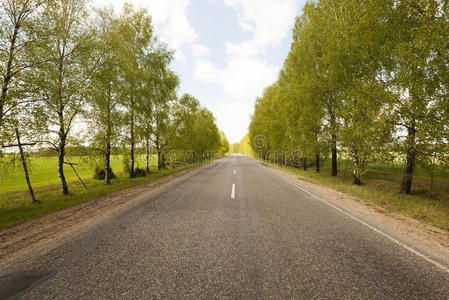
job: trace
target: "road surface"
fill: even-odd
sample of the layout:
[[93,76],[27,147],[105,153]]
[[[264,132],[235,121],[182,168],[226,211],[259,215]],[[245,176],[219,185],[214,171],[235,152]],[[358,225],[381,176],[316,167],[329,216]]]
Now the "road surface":
[[0,278],[0,298],[8,296],[21,299],[127,299],[174,298],[197,299],[264,299],[268,298],[311,299],[449,299],[449,273],[369,227],[283,179],[269,169],[242,156],[233,155],[190,176],[81,233],[48,252],[34,255],[3,272]]

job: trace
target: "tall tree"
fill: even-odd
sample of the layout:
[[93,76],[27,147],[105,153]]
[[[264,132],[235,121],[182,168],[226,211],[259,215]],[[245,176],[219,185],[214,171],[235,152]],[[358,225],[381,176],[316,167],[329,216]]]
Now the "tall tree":
[[224,155],[230,152],[230,145],[224,132],[223,131],[219,131],[222,147],[222,149],[220,149],[221,155]]
[[405,155],[405,168],[400,193],[410,193],[417,161],[427,154],[422,149],[428,149],[434,141],[427,128],[438,127],[443,120],[439,108],[443,102],[447,102],[447,82],[441,81],[442,77],[447,79],[447,70],[448,56],[447,39],[442,39],[441,35],[447,35],[447,5],[438,0],[424,0],[420,1],[396,1],[390,12],[387,20],[391,26],[391,41],[387,46],[387,54],[392,60],[386,81],[390,90],[396,94],[396,100],[391,103],[390,111],[393,119],[398,129],[398,135],[405,131],[405,137],[400,139],[397,150]]
[[121,91],[120,96],[122,105],[126,108],[126,120],[128,127],[128,140],[130,147],[129,158],[130,156],[129,174],[131,178],[135,177],[134,171],[135,161],[135,150],[137,134],[136,133],[136,121],[138,104],[142,99],[143,92],[142,85],[142,80],[146,77],[142,68],[142,63],[154,42],[153,35],[153,29],[151,23],[151,18],[145,9],[136,10],[131,4],[125,4],[123,8],[123,12],[119,19],[119,33],[120,51],[117,57],[120,61],[120,87]]
[[368,157],[377,143],[379,130],[384,119],[380,115],[384,102],[387,97],[383,85],[377,80],[382,69],[382,46],[386,41],[388,30],[383,21],[390,6],[390,0],[368,1],[363,2],[350,0],[342,1],[328,0],[321,1],[320,10],[322,16],[327,16],[322,22],[326,34],[322,50],[329,62],[329,66],[335,74],[339,74],[338,80],[332,82],[337,100],[340,119],[340,135],[341,145],[351,157],[353,164],[353,176],[355,184],[361,184],[361,174],[363,170],[363,163]]
[[190,163],[197,162],[212,158],[213,155],[216,155],[223,146],[221,140],[219,131],[217,127],[212,113],[208,110],[200,105],[199,100],[188,94],[184,94],[179,101],[179,104],[175,116],[178,120],[177,125],[176,135],[173,135],[172,149],[176,149],[184,152],[186,161]]
[[149,172],[149,149],[151,144],[155,147],[157,155],[158,167],[159,171],[163,167],[162,160],[162,156],[164,149],[168,146],[171,136],[177,128],[177,123],[173,116],[173,105],[176,100],[176,90],[179,84],[179,79],[174,72],[168,69],[168,65],[173,58],[172,53],[162,46],[159,46],[157,50],[147,56],[144,64],[145,76],[144,90],[142,100],[139,107],[140,127],[145,143],[147,162],[147,172]]
[[91,83],[91,87],[88,94],[89,98],[89,110],[86,111],[86,119],[88,120],[91,143],[94,148],[102,153],[104,157],[105,179],[105,184],[110,184],[112,174],[111,165],[111,155],[112,149],[117,142],[120,136],[122,127],[122,115],[119,104],[119,65],[120,61],[116,59],[119,44],[116,42],[118,21],[114,16],[112,10],[108,9],[98,10],[98,15],[97,22],[95,27],[96,35],[95,47],[94,51],[99,59],[99,68],[92,74]]
[[338,86],[343,78],[336,67],[338,62],[333,53],[325,50],[332,47],[333,40],[328,38],[328,33],[326,29],[330,28],[329,20],[325,18],[330,15],[322,13],[322,10],[328,9],[333,17],[335,8],[332,1],[320,1],[316,3],[307,3],[304,9],[304,15],[297,19],[295,26],[294,37],[298,42],[292,46],[292,54],[298,60],[305,60],[304,68],[307,74],[307,82],[311,83],[316,94],[317,106],[322,117],[322,130],[326,137],[326,142],[330,147],[332,166],[331,172],[332,176],[337,176],[338,172],[338,153],[339,133],[341,117],[340,111],[341,103],[338,94]]
[[43,12],[39,26],[45,29],[45,34],[48,38],[43,43],[36,55],[42,60],[49,60],[48,62],[38,65],[33,73],[33,83],[35,87],[36,95],[42,102],[45,115],[47,116],[49,141],[58,153],[58,171],[63,195],[70,194],[64,172],[64,164],[66,157],[66,147],[69,135],[74,125],[76,117],[83,111],[86,95],[89,88],[91,74],[97,63],[91,53],[92,36],[87,24],[87,9],[85,0],[56,0],[46,2],[43,8]]

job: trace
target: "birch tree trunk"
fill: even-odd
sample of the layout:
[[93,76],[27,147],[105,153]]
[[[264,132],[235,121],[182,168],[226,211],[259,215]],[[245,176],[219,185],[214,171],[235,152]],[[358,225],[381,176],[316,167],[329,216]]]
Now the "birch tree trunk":
[[336,132],[335,134],[337,124],[336,117],[334,111],[335,110],[331,108],[330,110],[329,108],[330,121],[330,125],[332,130],[331,139],[331,148],[332,168],[331,175],[333,176],[337,176],[338,174],[338,167],[337,146],[337,139]]
[[149,146],[149,142],[147,138],[146,143],[146,174],[150,174],[149,161],[149,155],[150,157],[149,149],[150,151]]
[[352,149],[352,153],[353,159],[352,158],[353,164],[353,183],[356,185],[361,185],[360,167],[360,163],[359,158],[357,154],[357,149],[355,145],[354,145]]
[[105,157],[105,184],[108,185],[110,184],[111,174],[110,160],[111,152],[111,145],[108,141],[106,148]]
[[23,167],[26,180],[30,195],[32,199],[32,204],[37,204],[41,203],[40,201],[36,200],[35,196],[30,180],[27,166],[23,149],[20,138],[20,136],[18,128],[15,128],[16,137],[21,159],[22,165]]
[[[63,195],[68,195],[69,191],[66,179],[64,173],[64,168],[63,170],[64,164],[65,152],[66,138],[65,134],[61,134],[60,137],[59,145],[58,150],[59,153],[58,158],[58,174],[60,181],[61,186]],[[64,129],[60,130],[63,131],[63,130]]]
[[408,128],[407,145],[406,160],[406,164],[402,181],[400,193],[407,194],[411,193],[412,182],[414,174],[416,154],[415,150],[416,146],[416,127],[415,120],[412,120],[412,124]]
[[135,176],[134,172],[135,158],[135,141],[134,122],[134,96],[132,101],[131,108],[131,118],[130,123],[131,121],[130,128],[130,147],[131,145],[130,152],[130,166],[129,170],[130,178],[134,178]]
[[336,135],[332,135],[331,147],[332,159],[332,176],[337,176],[338,174],[338,161],[337,152],[336,139]]
[[162,168],[162,156],[161,158],[162,154],[159,146],[157,143],[157,150],[158,166],[158,167],[159,172]]

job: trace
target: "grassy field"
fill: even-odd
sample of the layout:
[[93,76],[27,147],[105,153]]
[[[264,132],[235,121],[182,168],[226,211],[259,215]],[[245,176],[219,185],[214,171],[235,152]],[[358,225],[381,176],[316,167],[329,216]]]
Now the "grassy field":
[[[145,177],[130,179],[124,170],[120,157],[115,156],[112,161],[112,167],[117,177],[110,186],[105,186],[101,180],[96,180],[92,178],[95,167],[95,164],[87,163],[84,159],[75,157],[70,161],[81,164],[76,169],[90,190],[86,191],[69,166],[65,166],[66,175],[69,185],[70,195],[66,196],[62,196],[57,173],[57,161],[55,157],[41,158],[31,158],[31,179],[37,199],[43,202],[38,205],[33,205],[29,196],[22,170],[20,168],[10,169],[8,176],[2,176],[0,183],[0,228],[23,222],[24,221],[36,217],[83,202],[129,187],[133,186],[192,167],[188,166],[180,167],[175,169],[171,168],[165,169],[160,172],[156,172],[156,158],[152,156],[152,163],[151,168],[154,173]],[[137,167],[145,167],[145,162],[144,157],[138,157]]]
[[[30,175],[30,179],[33,187],[38,187],[55,184],[59,184],[59,179],[57,171],[57,157],[31,157],[28,164]],[[25,178],[21,164],[18,162],[14,165],[7,164],[5,159],[0,160],[0,194],[15,191],[19,191],[27,189]],[[70,157],[71,162],[79,164],[75,168],[78,173],[83,180],[92,178],[96,164],[102,165],[100,161],[94,161],[90,160],[85,157]],[[111,168],[116,173],[123,172],[122,156],[111,156]],[[67,181],[71,181],[78,180],[70,165],[64,165],[64,171]],[[136,167],[144,168],[146,164],[144,155],[136,157]],[[157,164],[157,159],[156,155],[151,155],[151,168],[155,171]]]
[[449,231],[449,176],[445,170],[439,170],[434,178],[435,181],[432,190],[430,187],[429,174],[424,170],[418,168],[413,183],[411,195],[398,194],[402,175],[402,170],[401,166],[384,165],[379,164],[368,166],[367,171],[362,178],[363,186],[357,186],[352,184],[352,172],[351,165],[347,165],[344,161],[339,163],[339,175],[335,177],[330,176],[330,167],[329,162],[325,163],[320,173],[316,173],[312,168],[306,171],[288,167],[284,168],[277,165],[271,165],[295,174],[299,177],[323,185],[336,189],[345,193],[368,201],[375,204],[388,212],[392,212],[399,213],[443,229]]

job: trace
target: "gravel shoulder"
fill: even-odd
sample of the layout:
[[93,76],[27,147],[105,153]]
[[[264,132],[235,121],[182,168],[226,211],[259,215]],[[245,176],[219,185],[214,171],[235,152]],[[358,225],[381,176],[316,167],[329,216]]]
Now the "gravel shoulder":
[[206,166],[202,166],[188,169],[132,187],[103,196],[87,202],[82,203],[12,226],[0,229],[0,269],[6,268],[18,260],[24,258],[39,251],[44,251],[56,246],[65,239],[69,238],[94,224],[99,222],[134,204],[143,198],[150,196],[171,185],[201,171]]

